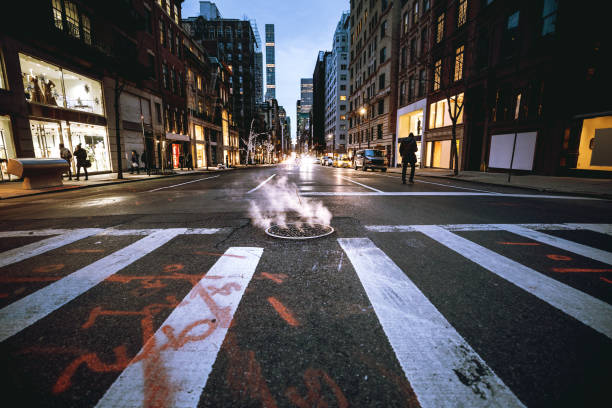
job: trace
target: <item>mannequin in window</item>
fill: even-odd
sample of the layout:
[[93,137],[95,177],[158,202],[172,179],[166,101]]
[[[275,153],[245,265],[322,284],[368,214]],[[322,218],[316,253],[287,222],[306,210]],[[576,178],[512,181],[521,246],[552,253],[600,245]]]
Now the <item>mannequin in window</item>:
[[31,78],[30,76],[31,96],[31,102],[38,103],[43,103],[43,94],[39,85],[39,81],[37,77],[33,76]]
[[48,105],[52,105],[57,106],[57,102],[53,94],[56,86],[55,85],[51,80],[46,81],[48,82],[43,81],[44,97],[44,103]]

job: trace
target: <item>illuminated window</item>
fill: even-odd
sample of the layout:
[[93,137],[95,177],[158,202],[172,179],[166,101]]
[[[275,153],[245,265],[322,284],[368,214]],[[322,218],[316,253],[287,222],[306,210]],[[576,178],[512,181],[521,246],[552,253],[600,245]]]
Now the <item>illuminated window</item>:
[[171,15],[171,0],[166,0],[166,13],[169,15]]
[[163,20],[160,18],[159,23],[160,39],[160,43],[163,47],[165,44],[165,29]]
[[64,2],[66,16],[67,28],[70,35],[76,38],[80,38],[79,17],[76,5],[70,1],[66,0]]
[[179,24],[179,13],[177,5],[174,5],[174,19],[177,24]]
[[201,76],[197,76],[197,89],[201,91],[202,91],[202,78]]
[[437,22],[436,43],[440,43],[442,41],[444,34],[444,25],[445,13],[443,13],[438,16]]
[[457,26],[460,27],[466,23],[467,19],[467,0],[460,0],[459,2],[458,9],[458,13]]
[[413,23],[415,23],[418,21],[419,7],[419,2],[417,1],[415,1],[413,5]]
[[441,75],[442,71],[441,60],[437,60],[435,64],[434,69],[434,75],[433,90],[436,91],[440,89],[441,81]]
[[55,27],[61,30],[63,30],[63,25],[62,10],[61,1],[59,0],[52,0],[52,4],[54,21]]
[[461,80],[463,76],[463,67],[464,51],[464,47],[463,45],[456,49],[455,66],[454,76],[454,80],[457,81]]
[[340,98],[341,101],[346,101],[347,99],[348,98],[344,95],[341,95]]

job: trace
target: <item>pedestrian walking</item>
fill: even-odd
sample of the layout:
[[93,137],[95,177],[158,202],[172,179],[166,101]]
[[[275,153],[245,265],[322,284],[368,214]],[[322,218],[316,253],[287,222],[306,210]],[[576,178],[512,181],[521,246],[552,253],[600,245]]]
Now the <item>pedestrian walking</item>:
[[187,170],[194,170],[193,162],[193,158],[191,152],[187,152],[186,157],[186,162]]
[[149,163],[147,156],[146,151],[142,151],[144,152],[141,154],[140,160],[142,164],[144,169],[147,173],[148,174],[150,174],[150,170]]
[[77,182],[80,177],[80,169],[82,168],[84,169],[85,179],[87,182],[88,178],[88,172],[87,168],[91,165],[87,158],[87,154],[86,150],[81,147],[81,144],[78,144],[76,149],[74,152],[74,156],[76,159],[77,172],[76,177]]
[[130,174],[131,174],[135,173],[134,172],[135,169],[138,175],[139,174],[140,166],[139,161],[139,157],[136,151],[132,149],[131,160]]
[[60,157],[68,162],[68,170],[69,180],[72,180],[71,163],[72,158],[72,154],[69,149],[66,148],[63,143],[60,143],[59,148],[60,146]]
[[411,166],[411,170],[409,179],[409,183],[414,183],[414,178],[416,162],[416,153],[418,150],[416,142],[413,133],[410,133],[407,139],[403,139],[400,143],[400,154],[402,157],[402,183],[406,185],[406,178],[407,168],[409,164]]

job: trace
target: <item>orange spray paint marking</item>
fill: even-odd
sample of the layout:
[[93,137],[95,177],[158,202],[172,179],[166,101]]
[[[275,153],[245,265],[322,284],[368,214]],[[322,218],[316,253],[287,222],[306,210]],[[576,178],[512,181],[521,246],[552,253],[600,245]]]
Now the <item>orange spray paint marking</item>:
[[601,280],[607,283],[612,284],[612,280],[607,279],[603,277],[600,277]]
[[69,254],[88,253],[102,253],[105,251],[102,249],[70,249],[65,251]]
[[290,325],[294,327],[300,326],[297,320],[292,314],[280,301],[273,297],[268,297],[268,301],[280,316]]
[[222,256],[237,258],[242,259],[247,258],[244,256],[229,254],[214,253],[201,251],[195,251],[194,254],[197,255],[204,255],[221,257]]
[[612,272],[612,269],[598,269],[578,268],[554,268],[550,269],[554,272],[563,273],[605,273]]
[[164,268],[164,272],[174,272],[179,271],[184,269],[184,265],[182,264],[169,264],[171,265],[166,265]]
[[567,256],[554,254],[550,254],[546,255],[546,257],[552,260],[561,261],[571,261],[572,259],[572,258]]
[[[322,370],[308,369],[304,374],[303,378],[308,392],[306,397],[300,396],[296,387],[289,387],[286,391],[286,395],[291,401],[295,405],[300,408],[322,407],[336,406],[343,408],[348,408],[349,404],[347,399],[338,385],[327,373]],[[322,392],[322,381],[331,389],[336,399],[336,404],[328,404]]]
[[117,371],[121,371],[126,368],[129,363],[125,346],[120,346],[114,349],[115,357],[116,359],[114,363],[108,364],[102,362],[95,353],[86,354],[73,361],[62,373],[55,384],[52,390],[53,394],[59,394],[67,390],[71,385],[72,378],[76,372],[80,365],[84,364],[93,372],[103,373]]
[[282,284],[287,277],[287,275],[283,274],[273,274],[265,272],[264,272],[260,275],[263,277],[273,281],[274,282],[278,284]]
[[498,244],[506,245],[525,246],[538,246],[541,244],[537,243],[518,242],[498,242]]
[[45,265],[34,269],[33,272],[38,273],[46,273],[58,271],[64,268],[66,266],[63,264],[54,264],[50,265]]

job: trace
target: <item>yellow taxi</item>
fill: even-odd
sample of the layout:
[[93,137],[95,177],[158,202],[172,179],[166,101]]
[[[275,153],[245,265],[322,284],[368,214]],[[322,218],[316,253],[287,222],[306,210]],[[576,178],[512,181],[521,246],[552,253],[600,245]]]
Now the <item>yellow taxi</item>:
[[335,157],[333,160],[333,167],[337,167],[340,168],[344,167],[349,168],[352,164],[348,156],[346,155],[342,155]]

